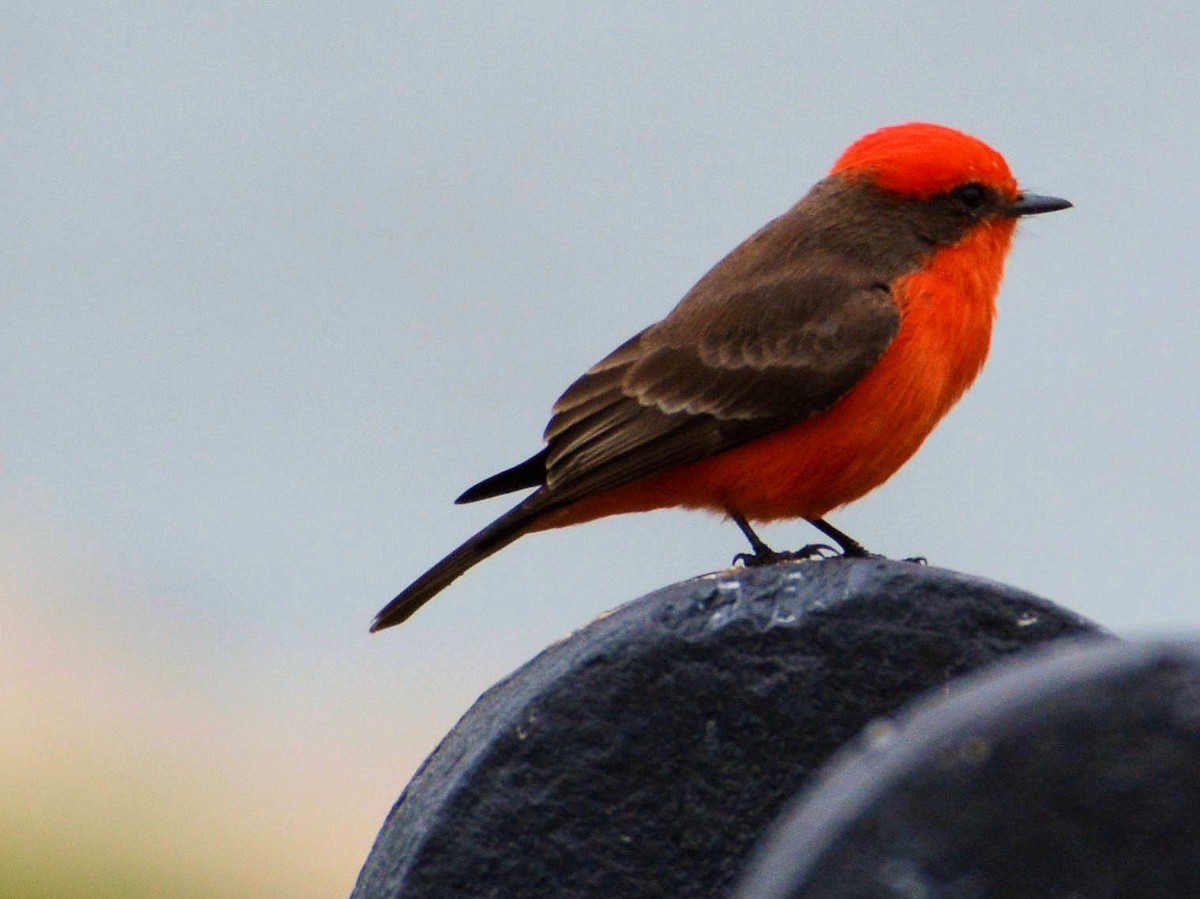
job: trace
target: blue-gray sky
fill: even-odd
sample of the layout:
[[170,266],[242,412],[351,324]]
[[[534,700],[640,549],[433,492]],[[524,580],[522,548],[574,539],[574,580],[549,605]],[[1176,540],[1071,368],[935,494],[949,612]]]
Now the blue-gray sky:
[[[166,790],[187,770],[203,814],[219,821],[284,820],[275,846],[251,852],[240,834],[220,848],[243,858],[246,883],[299,856],[315,896],[348,887],[382,817],[416,765],[482,690],[549,643],[607,609],[659,586],[721,566],[744,547],[735,527],[698,513],[660,512],[529,537],[471,573],[400,629],[368,637],[370,615],[414,576],[506,507],[503,500],[464,508],[450,503],[463,487],[536,451],[551,401],[586,366],[669,309],[699,276],[746,235],[795,202],[855,137],[882,124],[927,119],[966,129],[1000,149],[1025,187],[1070,198],[1077,208],[1023,223],[1010,260],[990,362],[974,389],[894,481],[831,519],[875,549],[1007,581],[1053,598],[1123,634],[1200,632],[1197,284],[1200,11],[1195,5],[909,4],[519,4],[216,4],[31,3],[4,16],[0,114],[0,655],[25,660],[0,671],[30,711],[23,737],[35,746],[53,732],[114,781],[147,750],[144,728],[163,727],[176,761],[153,776]],[[40,793],[57,777],[31,762],[1,775]],[[797,546],[815,535],[801,523],[765,528],[770,543]],[[176,815],[150,790],[143,813],[161,829]]]

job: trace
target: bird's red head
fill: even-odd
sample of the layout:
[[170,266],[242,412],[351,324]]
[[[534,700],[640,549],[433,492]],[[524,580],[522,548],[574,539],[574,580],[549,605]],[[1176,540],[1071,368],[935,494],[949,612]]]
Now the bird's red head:
[[881,128],[859,139],[844,152],[830,173],[865,178],[884,190],[918,199],[927,199],[969,182],[976,181],[996,189],[1005,197],[1011,199],[1018,195],[1019,188],[1003,157],[979,139],[949,127],[926,123],[911,123]]

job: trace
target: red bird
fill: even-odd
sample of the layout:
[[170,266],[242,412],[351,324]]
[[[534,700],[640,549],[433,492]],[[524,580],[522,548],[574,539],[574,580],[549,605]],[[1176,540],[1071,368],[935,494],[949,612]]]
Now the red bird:
[[571,525],[614,514],[677,506],[714,510],[735,520],[752,544],[751,564],[798,555],[772,553],[747,522],[803,517],[852,556],[867,554],[860,544],[825,521],[823,515],[877,488],[905,463],[974,380],[988,355],[997,292],[1018,217],[1069,208],[1069,201],[1021,191],[1002,156],[974,137],[944,126],[916,123],[882,128],[856,141],[801,201],[746,240],[706,274],[665,318],[631,338],[587,371],[556,401],[539,454],[468,489],[456,502],[471,502],[530,487],[535,491],[418,578],[377,614],[372,631],[401,623],[466,570],[529,532]]

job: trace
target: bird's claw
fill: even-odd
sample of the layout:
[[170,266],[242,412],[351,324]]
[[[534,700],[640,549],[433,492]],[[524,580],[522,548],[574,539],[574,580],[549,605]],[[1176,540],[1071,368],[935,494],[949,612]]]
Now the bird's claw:
[[826,544],[809,544],[795,551],[776,551],[765,548],[757,552],[736,554],[732,561],[734,565],[740,563],[746,567],[756,567],[784,562],[803,561],[832,557],[839,555],[836,549]]

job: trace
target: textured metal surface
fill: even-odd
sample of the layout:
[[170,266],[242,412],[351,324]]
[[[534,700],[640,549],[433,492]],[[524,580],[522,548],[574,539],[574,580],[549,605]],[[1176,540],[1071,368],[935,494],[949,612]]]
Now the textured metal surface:
[[765,828],[820,764],[871,720],[966,672],[1048,640],[1099,632],[1093,625],[1045,600],[1006,586],[939,569],[879,559],[831,560],[720,572],[666,588],[621,607],[547,650],[480,698],[420,769],[391,812],[360,875],[354,897],[721,896],[729,889]]

